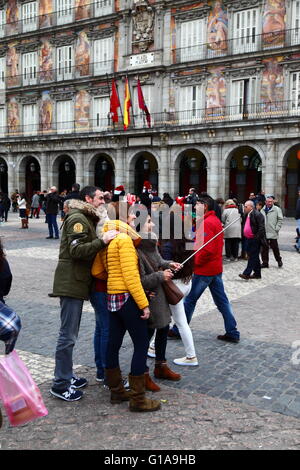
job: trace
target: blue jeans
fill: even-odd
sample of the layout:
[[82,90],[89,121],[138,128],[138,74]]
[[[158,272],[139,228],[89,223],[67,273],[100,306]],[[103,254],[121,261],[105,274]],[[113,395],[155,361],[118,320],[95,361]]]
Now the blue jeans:
[[53,237],[53,230],[54,228],[55,237],[59,238],[59,234],[57,222],[57,215],[53,214],[47,214],[47,219],[49,234],[49,236]]
[[93,292],[90,297],[91,303],[95,311],[95,318],[96,322],[94,336],[94,348],[95,360],[97,371],[97,378],[104,378],[104,370],[106,366],[106,357],[108,340],[109,332],[109,316],[110,314],[107,308],[107,294],[104,292]]
[[[225,292],[222,278],[222,274],[211,276],[206,276],[194,274],[192,281],[192,287],[190,292],[184,302],[185,311],[188,323],[191,321],[197,302],[207,287],[209,287],[212,296],[215,304],[223,317],[226,334],[239,340],[240,334],[236,327],[237,324],[233,314],[232,308]],[[173,326],[174,333],[179,334],[177,327]]]

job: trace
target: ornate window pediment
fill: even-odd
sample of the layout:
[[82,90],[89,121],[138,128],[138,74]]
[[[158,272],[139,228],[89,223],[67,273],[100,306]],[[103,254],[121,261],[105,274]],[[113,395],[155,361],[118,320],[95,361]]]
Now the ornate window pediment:
[[115,26],[111,26],[111,27],[100,30],[96,30],[91,28],[90,31],[87,32],[87,35],[89,39],[100,39],[109,37],[114,35],[117,29]]
[[206,4],[202,6],[203,7],[187,10],[183,10],[177,9],[175,14],[174,16],[177,22],[185,21],[189,21],[197,19],[205,18],[209,15],[208,14],[211,9],[211,7]]
[[24,53],[37,51],[38,49],[41,45],[41,41],[39,40],[35,40],[34,42],[18,44],[16,47],[17,52]]
[[223,2],[224,6],[233,11],[237,11],[259,7],[263,4],[263,0],[223,0]]
[[69,45],[73,44],[76,38],[76,34],[74,32],[70,35],[64,35],[60,36],[52,37],[49,42],[53,45],[57,47],[66,46],[64,45]]
[[210,75],[206,72],[195,74],[182,76],[178,75],[173,79],[176,84],[180,86],[196,85],[200,85],[204,82],[205,82],[208,75]]

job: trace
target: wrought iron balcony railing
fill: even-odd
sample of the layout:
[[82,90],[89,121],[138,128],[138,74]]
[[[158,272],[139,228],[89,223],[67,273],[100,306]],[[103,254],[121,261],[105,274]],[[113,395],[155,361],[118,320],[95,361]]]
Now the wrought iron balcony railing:
[[173,127],[190,126],[206,127],[210,125],[219,123],[228,124],[235,121],[238,123],[257,120],[265,120],[300,117],[300,102],[288,101],[279,101],[281,102],[258,103],[242,106],[233,106],[213,108],[194,109],[190,110],[170,112],[156,113],[151,114],[151,128],[149,129],[145,115],[139,113],[131,116],[131,122],[128,127],[128,131],[124,131],[121,115],[118,123],[113,123],[110,116],[94,119],[89,119],[88,115],[79,115],[75,120],[67,121],[57,120],[56,122],[49,120],[49,115],[44,117],[39,123],[33,124],[18,124],[16,119],[8,114],[8,126],[0,126],[0,138],[35,136],[64,135],[88,135],[103,134],[108,132],[119,133],[124,133],[139,129],[150,130],[168,129]]

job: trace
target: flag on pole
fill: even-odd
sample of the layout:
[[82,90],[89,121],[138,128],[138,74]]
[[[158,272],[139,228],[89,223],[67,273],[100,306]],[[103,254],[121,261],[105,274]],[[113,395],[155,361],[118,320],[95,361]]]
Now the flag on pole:
[[118,122],[118,107],[120,107],[120,104],[116,86],[114,79],[112,81],[111,95],[110,98],[110,111],[112,118],[112,120],[114,123]]
[[128,126],[130,123],[130,107],[132,106],[131,101],[130,92],[129,87],[128,78],[126,78],[125,87],[125,92],[124,111],[124,130],[127,130]]
[[137,84],[138,100],[139,108],[145,112],[146,118],[147,123],[149,128],[151,127],[151,116],[145,102],[141,86],[140,81],[138,78]]

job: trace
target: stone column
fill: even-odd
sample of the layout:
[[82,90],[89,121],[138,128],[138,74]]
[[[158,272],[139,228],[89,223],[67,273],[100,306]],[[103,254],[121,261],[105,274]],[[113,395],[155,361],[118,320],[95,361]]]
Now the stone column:
[[161,198],[162,197],[164,192],[170,192],[170,176],[169,167],[168,148],[166,147],[161,147],[161,156],[160,163],[158,171],[158,194]]
[[80,188],[81,190],[84,186],[84,180],[83,161],[83,153],[79,151],[78,150],[76,157],[76,183],[80,184]]
[[9,197],[14,192],[16,188],[18,189],[16,185],[15,171],[16,165],[15,159],[11,153],[8,153],[7,156],[8,177],[8,193]]
[[41,153],[40,158],[41,156],[40,164],[41,184],[41,191],[48,190],[49,186],[49,176],[48,161],[47,154],[45,153]]
[[219,148],[217,144],[212,144],[211,147],[211,155],[210,162],[207,169],[207,191],[210,196],[214,198],[216,198],[220,196],[219,191],[220,193],[219,182]]
[[267,142],[266,153],[266,161],[264,167],[264,172],[262,176],[262,190],[264,190],[266,195],[275,195],[276,173],[276,143],[273,139]]
[[115,187],[122,185],[125,186],[125,191],[129,193],[129,188],[125,185],[127,184],[125,172],[124,167],[124,149],[122,148],[118,148],[116,153],[115,170]]

